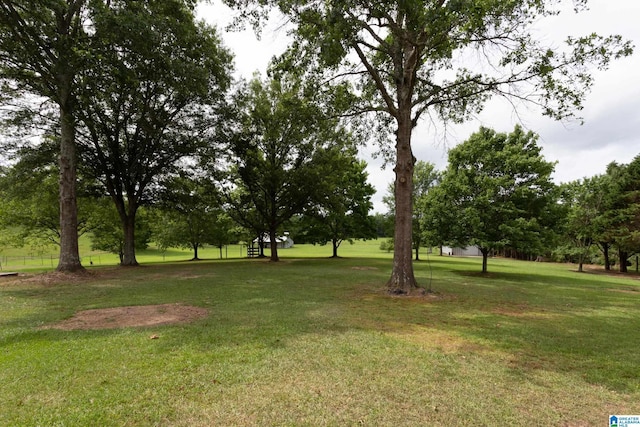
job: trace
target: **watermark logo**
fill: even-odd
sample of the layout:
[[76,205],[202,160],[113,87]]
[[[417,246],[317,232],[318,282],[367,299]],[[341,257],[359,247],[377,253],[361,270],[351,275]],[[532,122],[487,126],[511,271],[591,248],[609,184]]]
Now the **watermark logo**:
[[640,415],[609,415],[609,427],[640,427]]

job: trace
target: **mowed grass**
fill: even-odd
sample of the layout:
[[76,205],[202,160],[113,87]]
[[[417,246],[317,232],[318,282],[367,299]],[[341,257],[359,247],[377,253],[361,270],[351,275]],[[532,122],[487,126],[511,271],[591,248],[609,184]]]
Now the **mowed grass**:
[[[419,282],[435,291],[426,297],[389,297],[383,290],[391,269],[390,254],[368,250],[369,257],[329,259],[305,246],[307,259],[283,252],[283,261],[233,260],[155,264],[137,268],[93,267],[89,276],[78,279],[49,275],[0,280],[0,426],[122,426],[365,425],[376,426],[429,425],[606,426],[609,414],[640,414],[640,283],[635,277],[575,272],[571,266],[490,259],[488,275],[480,275],[480,259],[433,256],[414,265]],[[192,324],[90,331],[65,331],[42,328],[88,308],[177,303],[206,307],[210,315]],[[353,253],[366,254],[367,249],[353,245]]]
[[[36,250],[27,246],[21,247],[0,246],[0,271],[37,272],[54,270],[58,265],[59,247],[53,245]],[[169,262],[190,261],[193,257],[193,251],[189,249],[177,248],[169,248],[163,251],[159,250],[155,244],[151,243],[147,249],[136,251],[137,261],[142,264]],[[83,265],[87,268],[118,265],[120,261],[118,255],[102,251],[92,250],[90,238],[86,235],[82,235],[79,240],[79,254]],[[339,256],[358,257],[367,257],[371,256],[392,258],[392,253],[384,252],[379,249],[381,241],[386,239],[355,241],[353,245],[343,241],[338,252]],[[201,260],[243,259],[247,257],[247,244],[231,244],[220,248],[208,245],[199,249],[198,256]],[[293,248],[279,250],[279,255],[284,258],[317,257],[330,257],[332,253],[331,245],[296,244]],[[268,248],[265,253],[269,255]]]

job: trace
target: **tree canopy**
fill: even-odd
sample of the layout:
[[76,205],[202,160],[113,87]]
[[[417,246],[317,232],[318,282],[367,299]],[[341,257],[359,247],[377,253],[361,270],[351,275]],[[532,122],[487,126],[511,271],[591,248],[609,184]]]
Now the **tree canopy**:
[[135,250],[135,218],[139,206],[149,201],[151,188],[160,177],[174,171],[179,160],[196,154],[197,149],[212,143],[211,133],[216,126],[217,115],[226,102],[225,95],[230,83],[231,56],[222,45],[214,29],[195,22],[191,3],[180,0],[158,0],[151,2],[134,2],[115,0],[105,4],[99,3],[95,6],[93,21],[95,33],[92,47],[96,54],[90,58],[91,67],[80,73],[84,90],[78,98],[78,117],[81,124],[79,137],[80,154],[84,168],[100,182],[115,204],[124,232],[124,265],[136,265]]
[[59,150],[58,154],[59,188],[60,256],[57,269],[61,271],[76,271],[82,269],[78,247],[77,221],[75,124],[76,100],[79,87],[77,73],[84,68],[89,34],[87,32],[87,0],[7,0],[0,2],[0,80],[3,96],[10,99],[26,95],[41,97],[55,104],[58,108]]
[[[293,47],[281,66],[300,66],[313,70],[328,71],[334,78],[341,76],[354,83],[359,102],[353,102],[353,113],[370,112],[379,114],[383,138],[393,130],[395,137],[395,186],[396,216],[393,271],[387,285],[390,293],[411,293],[417,286],[412,265],[412,182],[415,159],[412,152],[411,133],[421,117],[430,114],[443,120],[462,121],[479,111],[491,96],[499,95],[531,102],[540,106],[542,113],[557,119],[572,115],[581,108],[586,92],[592,84],[589,68],[605,69],[611,60],[631,54],[632,45],[617,36],[568,36],[564,48],[549,45],[535,30],[536,23],[543,17],[559,13],[558,0],[471,0],[457,1],[435,0],[332,0],[328,1],[284,0],[224,0],[227,4],[237,7],[246,17],[257,18],[262,6],[278,7],[295,25]],[[586,6],[586,0],[576,2],[576,11]]]
[[[242,108],[238,132],[232,137],[228,149],[226,177],[223,181],[225,200],[230,209],[230,213],[238,223],[258,234],[268,233],[271,242],[276,242],[277,235],[284,223],[305,210],[313,200],[318,200],[320,194],[326,194],[329,178],[337,166],[332,163],[335,158],[332,152],[343,148],[343,140],[350,140],[336,117],[330,117],[333,106],[318,102],[314,97],[315,92],[312,82],[303,82],[292,75],[281,75],[264,81],[256,77],[249,83],[245,93],[241,94],[238,103]],[[278,261],[278,254],[276,244],[271,244],[271,260]]]
[[345,240],[351,243],[356,239],[371,239],[377,236],[374,219],[368,215],[372,208],[371,198],[375,193],[375,188],[367,182],[366,162],[356,159],[355,148],[341,150],[333,150],[329,153],[334,154],[334,159],[329,159],[333,166],[331,173],[326,174],[323,178],[327,183],[326,187],[328,191],[321,193],[319,199],[312,201],[304,216],[307,220],[303,221],[305,239],[315,243],[325,244],[331,241],[332,249],[332,257],[338,257],[338,248]]
[[483,255],[483,272],[487,272],[487,258],[490,251],[508,246],[524,250],[537,250],[546,229],[553,227],[555,198],[554,185],[550,179],[555,164],[545,161],[537,144],[537,136],[531,132],[525,132],[518,125],[511,134],[499,133],[487,128],[482,128],[463,143],[449,151],[449,164],[441,184],[449,202],[448,209],[454,213],[451,217],[459,224],[451,229],[458,235],[451,235],[450,240],[463,245],[477,245]]

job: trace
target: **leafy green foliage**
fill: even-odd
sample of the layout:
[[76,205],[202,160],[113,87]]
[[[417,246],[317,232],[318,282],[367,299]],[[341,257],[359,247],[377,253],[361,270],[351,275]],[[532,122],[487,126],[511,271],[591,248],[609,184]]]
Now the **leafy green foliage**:
[[[125,246],[125,236],[121,220],[113,204],[109,199],[104,198],[96,202],[89,221],[90,231],[91,249],[94,250],[104,251],[118,255],[122,266],[124,262]],[[148,215],[145,210],[140,210],[135,226],[135,248],[139,250],[146,249],[151,239],[152,233],[151,225],[149,224]]]
[[176,170],[181,159],[195,155],[198,149],[210,143],[217,115],[230,82],[231,56],[223,47],[214,29],[195,22],[192,3],[179,0],[159,0],[151,2],[110,1],[93,3],[92,16],[95,33],[92,47],[97,53],[91,57],[91,66],[80,74],[84,90],[79,100],[78,114],[82,125],[80,153],[86,173],[95,177],[114,201],[123,226],[125,239],[124,265],[135,265],[135,221],[137,209],[152,198],[151,192],[158,179]]
[[[559,2],[552,0],[477,0],[455,1],[429,0],[313,0],[224,0],[228,5],[235,6],[246,17],[255,21],[261,6],[278,7],[295,25],[292,49],[281,63],[282,68],[310,70],[315,74],[328,73],[334,82],[338,76],[355,82],[356,102],[352,102],[351,114],[372,113],[378,115],[380,126],[377,132],[387,154],[389,142],[395,132],[396,219],[394,268],[387,286],[392,293],[410,293],[417,285],[412,272],[412,181],[414,162],[411,141],[412,130],[426,113],[445,121],[462,122],[479,112],[490,97],[501,96],[518,99],[538,105],[544,114],[557,119],[571,116],[582,108],[585,94],[593,83],[589,68],[605,69],[611,60],[632,54],[633,45],[619,36],[601,36],[569,37],[564,46],[551,46],[539,36],[534,26],[543,17],[559,13]],[[586,1],[580,1],[576,11],[586,5]],[[468,61],[469,53],[474,53],[472,65]]]
[[355,150],[342,149],[327,151],[335,158],[325,160],[332,165],[332,171],[324,176],[326,191],[320,194],[320,198],[312,201],[311,206],[304,215],[302,235],[308,241],[321,244],[332,243],[333,257],[337,257],[340,244],[345,240],[353,244],[354,239],[371,239],[377,237],[373,218],[368,215],[372,207],[371,198],[376,191],[367,181],[366,162],[357,160]]
[[522,251],[535,252],[543,250],[544,236],[552,230],[556,220],[554,184],[550,180],[555,164],[544,161],[537,143],[537,136],[531,132],[525,133],[518,125],[511,134],[499,133],[483,127],[463,143],[449,151],[449,164],[441,185],[446,195],[447,208],[453,213],[445,218],[459,223],[450,230],[455,234],[450,234],[448,240],[464,245],[478,245],[484,257],[483,271],[486,271],[486,258],[491,250],[509,247]]
[[193,260],[199,259],[198,250],[206,244],[213,244],[220,248],[227,244],[237,241],[234,231],[234,225],[230,217],[223,211],[216,193],[215,185],[205,179],[193,179],[186,176],[180,176],[165,181],[159,197],[157,222],[154,227],[154,237],[161,248],[176,247],[193,249]]
[[626,272],[627,260],[630,255],[640,252],[640,155],[634,158],[632,162],[627,165],[610,164],[607,169],[607,176],[609,181],[607,205],[601,219],[602,232],[599,239],[601,247],[605,248],[608,243],[617,248],[621,272]]
[[[230,208],[229,213],[238,223],[253,231],[259,236],[266,232],[273,243],[285,222],[307,209],[313,201],[318,201],[332,190],[333,177],[344,165],[335,163],[340,150],[351,142],[347,131],[340,127],[337,118],[328,116],[334,107],[320,102],[314,97],[313,82],[304,84],[293,75],[280,75],[264,82],[256,77],[249,84],[238,103],[243,107],[240,129],[230,142],[227,174],[223,189],[225,200]],[[271,247],[271,260],[278,260],[277,248]]]
[[571,246],[564,252],[577,258],[580,272],[583,268],[583,264],[589,255],[591,248],[604,233],[604,216],[608,209],[608,201],[610,197],[611,181],[607,175],[598,175],[593,177],[571,182],[562,186],[561,191],[561,200],[563,207],[566,211],[565,219],[561,225],[564,235],[571,241]]

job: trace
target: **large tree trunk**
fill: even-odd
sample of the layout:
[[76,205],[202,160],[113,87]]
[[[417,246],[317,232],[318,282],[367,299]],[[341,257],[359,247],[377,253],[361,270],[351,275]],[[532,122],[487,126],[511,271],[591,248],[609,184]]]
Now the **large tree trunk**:
[[627,261],[628,255],[627,251],[619,250],[619,271],[622,273],[626,273],[628,272],[627,265]]
[[277,234],[275,229],[271,229],[269,232],[270,240],[270,252],[271,254],[270,261],[276,262],[279,261],[277,243]]
[[137,266],[139,265],[136,258],[135,249],[135,210],[133,213],[129,213],[123,223],[124,239],[124,255],[123,260],[121,265],[126,266]]
[[391,276],[387,284],[388,292],[394,294],[409,294],[418,288],[413,269],[412,260],[413,251],[412,242],[412,207],[413,173],[415,160],[411,148],[411,135],[412,129],[410,105],[406,105],[408,111],[399,112],[397,135],[396,139],[395,194],[395,203],[394,258]]
[[[76,186],[76,162],[75,129],[74,119],[69,106],[60,105],[60,122],[61,130],[59,164],[60,173],[59,178],[60,235],[60,256],[57,271],[72,272],[84,270],[80,261],[78,241],[78,230]],[[70,87],[67,87],[62,96],[68,99]]]
[[489,250],[488,248],[480,248],[480,250],[482,254],[483,259],[482,262],[482,273],[486,273],[488,272],[487,263],[488,258]]
[[196,243],[194,244],[192,244],[193,252],[194,250],[194,255],[192,259],[192,261],[196,261],[199,260],[198,253],[198,249],[199,245]]
[[135,253],[135,217],[137,210],[137,206],[133,205],[134,201],[130,200],[128,206],[123,197],[115,195],[117,196],[112,196],[119,214],[123,231],[124,239],[123,256],[121,262],[121,266],[138,266]]
[[337,258],[338,256],[338,247],[339,247],[337,239],[333,238],[332,241],[333,251],[332,258]]

